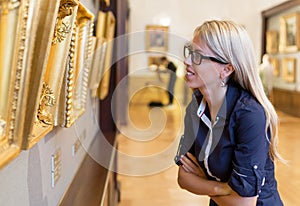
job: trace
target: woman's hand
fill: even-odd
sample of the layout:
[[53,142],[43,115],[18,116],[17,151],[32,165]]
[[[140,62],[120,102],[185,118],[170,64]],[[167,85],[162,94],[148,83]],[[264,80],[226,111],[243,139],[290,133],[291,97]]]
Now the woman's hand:
[[212,197],[215,196],[219,196],[226,195],[230,194],[231,190],[231,188],[225,183],[212,180],[208,180],[203,170],[198,163],[196,159],[192,154],[188,153],[187,152],[186,156],[182,156],[180,160],[182,164],[179,168],[178,173],[178,183],[180,187],[198,195],[208,195]]
[[191,173],[203,178],[207,179],[205,174],[202,169],[198,163],[197,159],[190,153],[186,153],[187,156],[183,155],[182,155],[180,160],[182,164],[182,167],[186,172]]

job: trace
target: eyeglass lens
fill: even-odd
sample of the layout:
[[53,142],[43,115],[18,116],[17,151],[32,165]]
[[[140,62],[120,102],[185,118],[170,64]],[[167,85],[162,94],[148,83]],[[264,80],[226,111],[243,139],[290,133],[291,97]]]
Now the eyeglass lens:
[[184,48],[184,57],[187,58],[190,54],[191,56],[192,62],[195,64],[199,65],[201,63],[202,59],[201,54],[191,50],[190,46],[185,45]]

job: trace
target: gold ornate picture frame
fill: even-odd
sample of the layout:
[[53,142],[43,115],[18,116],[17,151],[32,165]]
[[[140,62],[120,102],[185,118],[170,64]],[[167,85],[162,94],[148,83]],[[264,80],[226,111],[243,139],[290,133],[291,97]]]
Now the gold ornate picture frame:
[[19,154],[23,139],[23,128],[25,119],[24,108],[26,106],[27,90],[26,84],[29,73],[32,52],[36,29],[36,24],[33,17],[34,17],[37,11],[37,2],[33,2],[28,0],[21,1],[17,0],[2,0],[0,3],[0,80],[1,84],[0,89],[0,154],[0,169]]
[[296,70],[296,58],[284,58],[282,62],[283,66],[282,64],[283,72],[283,80],[286,82],[290,83],[294,83],[295,81],[296,74],[295,76]]
[[161,65],[161,60],[162,56],[149,56],[148,59],[148,65],[149,67],[153,65],[156,65],[157,67]]
[[266,34],[266,52],[269,54],[274,54],[278,53],[279,43],[279,32],[275,30],[271,30],[273,31],[267,31]]
[[271,57],[270,60],[271,65],[272,63],[273,69],[273,76],[278,77],[280,76],[280,70],[279,63],[279,59],[274,57]]
[[106,52],[106,45],[103,38],[100,38],[94,37],[95,39],[95,46],[92,60],[92,64],[90,77],[89,82],[89,88],[91,91],[91,95],[92,97],[96,97],[97,93],[97,90],[100,83],[101,78],[103,75],[104,68],[104,64]]
[[146,28],[146,50],[149,51],[167,51],[168,49],[168,36],[169,28],[168,26],[154,25],[147,25]]
[[75,26],[73,30],[66,66],[64,81],[60,98],[59,109],[58,121],[60,126],[66,127],[70,127],[85,111],[86,107],[86,101],[88,93],[88,84],[89,76],[91,68],[92,52],[92,41],[93,25],[94,15],[88,10],[82,5],[84,4],[79,3]]
[[57,123],[56,118],[58,111],[57,106],[60,94],[68,52],[77,11],[78,7],[78,1],[74,0],[57,0],[53,1],[40,1],[38,24],[38,33],[36,37],[35,47],[32,64],[29,88],[29,91],[37,96],[32,96],[28,97],[25,127],[24,132],[24,137],[22,145],[22,149],[29,149],[48,133],[50,132]]
[[279,47],[281,52],[294,52],[299,50],[300,46],[300,18],[299,13],[291,13],[280,18],[280,45]]
[[110,69],[112,65],[113,48],[114,44],[114,40],[115,28],[116,20],[114,14],[110,11],[105,13],[100,11],[98,15],[98,22],[96,36],[99,38],[103,38],[105,42],[101,45],[105,47],[105,54],[103,66],[103,70],[101,78],[100,83],[97,90],[97,95],[102,101],[107,96],[109,91],[110,75]]

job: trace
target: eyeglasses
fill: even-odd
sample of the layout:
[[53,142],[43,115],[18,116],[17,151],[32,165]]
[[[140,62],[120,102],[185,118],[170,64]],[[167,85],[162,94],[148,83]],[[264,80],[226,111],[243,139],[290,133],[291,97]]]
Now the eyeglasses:
[[218,58],[206,56],[202,55],[199,51],[195,51],[191,50],[191,46],[189,45],[185,45],[184,47],[184,51],[183,51],[185,59],[186,58],[190,55],[191,55],[191,59],[194,64],[199,65],[201,64],[202,60],[202,59],[206,59],[222,64],[229,64],[227,63],[222,61],[217,59]]

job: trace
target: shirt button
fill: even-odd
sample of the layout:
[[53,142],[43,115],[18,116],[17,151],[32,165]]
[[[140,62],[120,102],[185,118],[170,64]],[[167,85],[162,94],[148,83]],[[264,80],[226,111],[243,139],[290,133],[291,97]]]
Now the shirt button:
[[256,165],[254,165],[253,168],[256,169],[259,167]]

